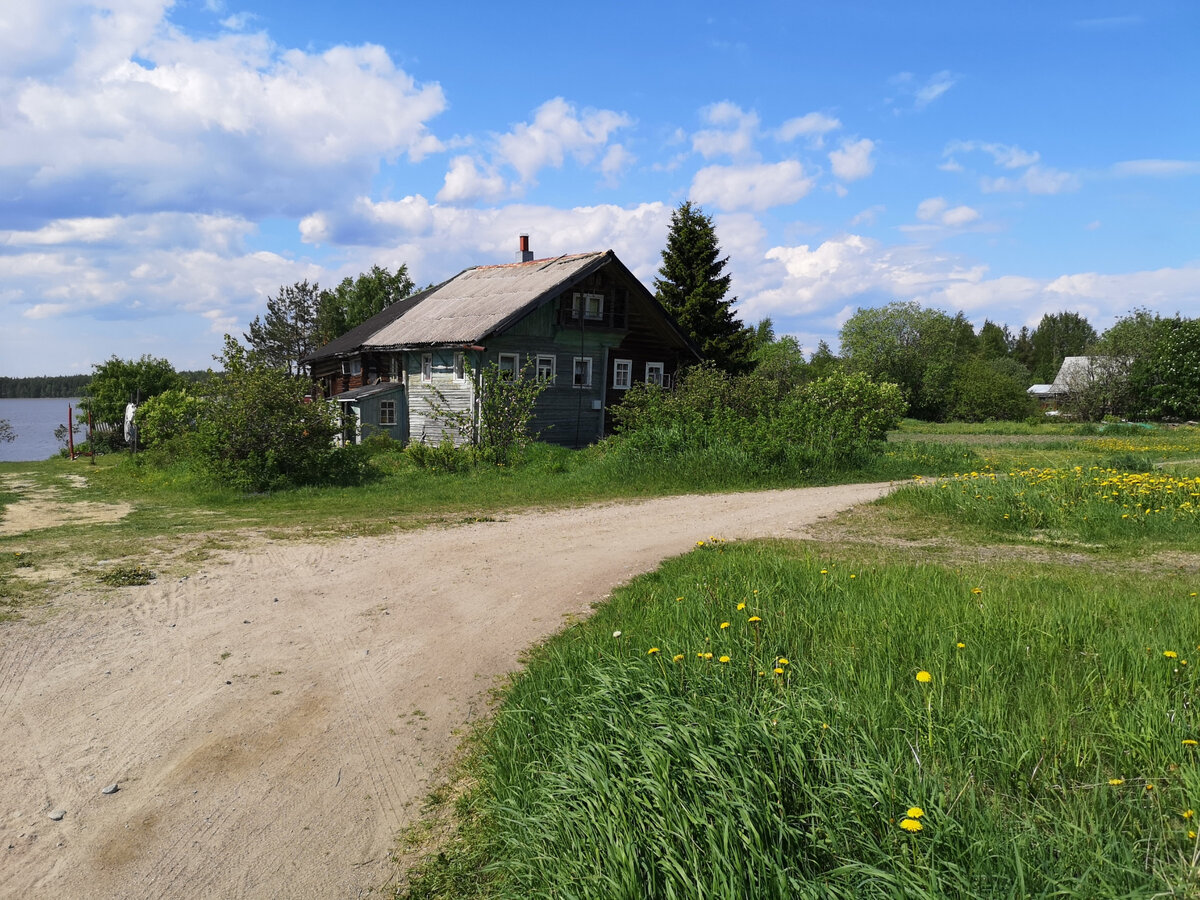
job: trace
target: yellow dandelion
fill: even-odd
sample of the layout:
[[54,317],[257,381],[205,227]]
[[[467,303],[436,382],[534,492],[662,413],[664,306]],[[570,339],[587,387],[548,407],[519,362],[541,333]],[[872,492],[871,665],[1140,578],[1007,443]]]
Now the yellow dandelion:
[[1182,811],[1181,815],[1183,819],[1188,820],[1192,819],[1194,815],[1194,810],[1190,809]]
[[1197,832],[1193,830],[1189,830],[1187,833],[1188,838],[1194,840],[1197,836]]
[[972,594],[975,595],[981,595],[982,593],[982,588],[980,587],[976,587],[972,589]]
[[730,662],[730,657],[726,655],[724,655],[719,658],[719,662],[723,663],[727,663]]
[[713,654],[711,652],[707,652],[703,654],[703,658],[706,660],[710,660],[713,658]]
[[854,579],[857,577],[856,574],[851,574],[849,577],[852,579]]
[[740,611],[744,610],[746,605],[745,602],[739,602],[737,606],[737,610]]
[[789,665],[789,659],[781,657],[777,661],[779,665]]
[[822,725],[822,730],[827,730],[831,727],[827,723],[823,722]]
[[928,671],[922,670],[916,674],[916,680],[920,683],[926,684],[932,682],[932,676]]
[[1172,650],[1168,650],[1163,652],[1163,657],[1170,659],[1174,659],[1178,657],[1177,652]]
[[1149,792],[1154,790],[1154,785],[1151,783],[1147,783],[1145,786],[1145,791]]
[[957,644],[956,642],[956,648],[959,649],[964,649],[966,645],[962,642],[958,642]]
[[925,815],[924,809],[915,806],[908,809],[905,814],[908,818],[919,819]]
[[726,621],[721,623],[720,626],[721,629],[725,629],[729,627],[730,627],[730,622]]
[[1192,747],[1197,746],[1197,740],[1193,739],[1182,739],[1182,746]]
[[826,569],[822,569],[821,571],[820,569],[820,574],[824,575],[828,574],[828,570]]
[[673,662],[678,663],[684,659],[684,654],[680,653],[681,654],[676,654],[673,658]]
[[747,621],[751,623],[756,623],[761,621],[761,618],[757,616],[751,616]]
[[647,651],[647,655],[653,655],[659,653],[660,649],[657,647],[652,647]]
[[919,832],[923,829],[923,825],[915,819],[909,818],[905,818],[900,822],[899,827],[904,830],[913,833]]
[[1109,779],[1108,784],[1112,786],[1116,786],[1123,785],[1126,781],[1122,778],[1116,777]]
[[684,600],[684,597],[680,596],[676,598],[676,602],[680,602]]
[[779,675],[783,674],[784,670],[784,669],[780,667],[776,667],[773,672],[778,675]]

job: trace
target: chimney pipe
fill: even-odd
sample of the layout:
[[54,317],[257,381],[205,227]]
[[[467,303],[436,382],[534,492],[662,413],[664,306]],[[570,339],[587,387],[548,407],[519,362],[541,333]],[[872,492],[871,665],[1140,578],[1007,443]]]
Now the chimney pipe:
[[529,247],[529,238],[528,234],[520,234],[519,239],[519,249],[516,258],[518,262],[531,262],[535,257]]

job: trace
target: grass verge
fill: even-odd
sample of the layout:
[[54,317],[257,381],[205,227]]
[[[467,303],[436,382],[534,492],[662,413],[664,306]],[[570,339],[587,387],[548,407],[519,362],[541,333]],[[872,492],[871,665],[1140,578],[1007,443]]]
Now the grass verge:
[[[898,563],[864,566],[778,542],[730,546],[710,543],[621,589],[589,619],[540,647],[510,690],[469,765],[480,786],[462,802],[467,824],[453,850],[429,861],[411,896],[556,897],[844,897],[1143,896],[1195,893],[1199,852],[1191,811],[1200,799],[1195,665],[1186,660],[1200,638],[1195,576],[1114,576],[1059,566],[982,565],[966,570]],[[426,890],[450,872],[449,891]]]

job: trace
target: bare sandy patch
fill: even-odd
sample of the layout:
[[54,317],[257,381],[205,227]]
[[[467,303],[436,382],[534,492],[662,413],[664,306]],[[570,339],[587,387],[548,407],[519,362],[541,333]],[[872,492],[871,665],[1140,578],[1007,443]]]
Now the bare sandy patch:
[[[89,501],[70,502],[63,499],[63,486],[40,487],[30,480],[11,474],[2,478],[5,487],[23,494],[22,499],[7,505],[0,514],[0,535],[15,535],[35,530],[73,524],[99,524],[116,521],[132,512],[133,506],[127,503],[100,503]],[[86,478],[78,475],[64,475],[61,479],[76,489],[86,484]]]

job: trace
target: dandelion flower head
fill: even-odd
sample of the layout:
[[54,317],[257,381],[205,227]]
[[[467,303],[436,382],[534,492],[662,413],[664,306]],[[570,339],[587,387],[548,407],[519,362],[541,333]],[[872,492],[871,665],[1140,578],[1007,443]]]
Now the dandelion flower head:
[[916,680],[923,684],[932,682],[932,675],[928,671],[922,670],[916,674]]
[[909,818],[905,818],[900,823],[899,827],[906,831],[913,833],[919,832],[923,829],[923,825],[915,819]]

